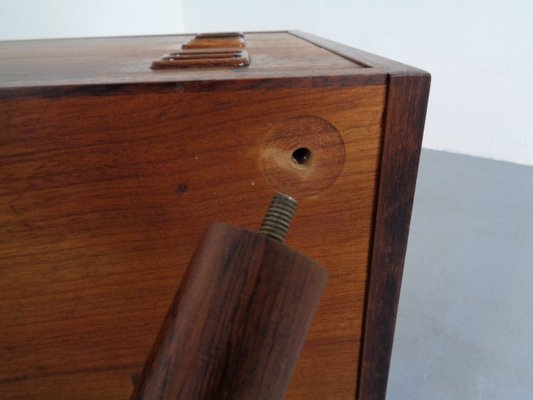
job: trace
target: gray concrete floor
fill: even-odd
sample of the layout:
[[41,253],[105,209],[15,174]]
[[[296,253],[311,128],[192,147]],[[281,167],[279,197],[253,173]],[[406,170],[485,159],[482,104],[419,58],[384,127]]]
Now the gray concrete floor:
[[387,400],[494,399],[533,399],[533,168],[508,163],[424,149],[421,161],[402,287],[389,382]]

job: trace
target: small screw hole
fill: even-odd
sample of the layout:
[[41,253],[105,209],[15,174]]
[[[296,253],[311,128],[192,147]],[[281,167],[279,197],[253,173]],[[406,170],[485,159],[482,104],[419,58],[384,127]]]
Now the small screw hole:
[[300,147],[293,151],[291,158],[293,162],[299,166],[303,166],[308,163],[311,158],[312,153],[311,152],[308,148],[304,147]]

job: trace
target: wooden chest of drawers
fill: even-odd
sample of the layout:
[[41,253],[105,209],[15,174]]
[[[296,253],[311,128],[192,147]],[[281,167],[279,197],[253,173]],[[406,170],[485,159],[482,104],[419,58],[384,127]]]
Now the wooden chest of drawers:
[[289,390],[288,399],[384,399],[430,79],[426,72],[300,32],[267,32],[239,35],[173,36],[0,42],[0,398],[113,399],[128,398],[202,229],[215,219],[255,230],[274,192],[281,191],[296,197],[301,204],[286,242],[328,268],[330,278]]

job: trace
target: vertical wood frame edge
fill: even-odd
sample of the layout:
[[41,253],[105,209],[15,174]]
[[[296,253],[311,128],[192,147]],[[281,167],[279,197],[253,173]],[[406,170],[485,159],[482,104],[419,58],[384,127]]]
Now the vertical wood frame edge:
[[355,398],[359,400],[385,400],[399,297],[405,257],[426,113],[431,77],[427,72],[398,62],[297,30],[290,30],[288,33],[373,69],[376,73],[383,72],[387,73],[387,89],[381,149],[381,156],[377,186],[371,252],[369,259],[369,269],[366,293],[366,302]]
[[372,252],[370,257],[369,278],[367,289],[367,300],[356,398],[360,400],[385,400],[388,376],[392,350],[397,310],[408,238],[410,220],[421,148],[430,83],[430,74],[422,72],[389,74],[377,197],[377,208],[375,214]]

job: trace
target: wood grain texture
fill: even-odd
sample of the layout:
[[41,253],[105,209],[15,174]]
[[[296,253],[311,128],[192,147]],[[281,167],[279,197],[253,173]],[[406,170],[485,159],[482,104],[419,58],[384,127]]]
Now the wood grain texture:
[[384,400],[386,395],[387,382],[394,335],[394,331],[411,216],[427,104],[429,92],[430,78],[429,74],[407,74],[403,75],[391,75],[388,88],[387,107],[376,218],[374,233],[365,321],[365,330],[360,368],[359,387],[359,398],[366,400]]
[[[301,205],[287,242],[327,267],[331,277],[291,383],[287,399],[384,399],[396,311],[429,84],[429,73],[302,32],[246,33],[252,65],[241,71],[149,71],[150,63],[163,54],[178,50],[192,35],[15,42],[0,42],[0,293],[0,398],[128,398],[148,351],[203,226],[216,219],[255,230],[273,191],[281,188],[299,199]],[[309,168],[295,168],[289,160],[295,147],[308,147],[318,156]],[[318,125],[329,126],[324,137],[316,133]]]
[[363,68],[368,68],[375,73],[379,71],[385,72],[390,75],[407,73],[425,75],[428,73],[417,68],[383,57],[330,40],[319,37],[309,33],[296,30],[292,30],[288,32],[297,37],[305,40],[315,45],[339,55],[346,59],[356,63]]
[[300,31],[291,31],[292,34],[331,51],[374,71],[384,71],[387,75],[387,99],[380,169],[380,177],[376,211],[365,316],[365,330],[358,375],[358,389],[356,397],[361,400],[385,400],[396,317],[409,230],[410,219],[415,187],[430,85],[430,75],[425,71],[376,55]]
[[200,50],[185,50],[165,55],[159,60],[154,61],[151,66],[152,69],[181,68],[241,68],[249,65],[250,60],[247,52],[242,50],[222,49],[204,49]]
[[210,399],[261,399],[268,400],[284,398],[312,318],[319,303],[327,278],[327,272],[312,260],[267,236],[222,223],[216,223],[209,226],[202,237],[160,330],[132,399],[179,399],[183,400]]
[[[326,120],[340,133],[346,154],[340,173],[330,186],[312,195],[305,195],[305,184],[291,192],[301,203],[286,243],[321,263],[331,275],[288,391],[287,399],[351,399],[355,391],[364,306],[385,94],[385,85],[351,86],[344,80],[329,80],[316,86],[305,77],[303,86],[295,78],[277,87],[257,85],[238,90],[157,87],[145,92],[136,90],[74,91],[64,96],[7,98],[0,101],[0,182],[0,336],[0,398],[107,399],[128,398],[144,362],[203,228],[216,219],[255,230],[275,189],[261,155],[271,147],[279,125],[305,115]],[[311,174],[304,178],[314,185],[319,175]],[[286,165],[296,177],[302,171]],[[301,145],[306,145],[305,135],[299,135]],[[309,147],[318,154],[325,149]]]
[[25,87],[40,87],[98,85],[143,83],[209,81],[304,77],[337,76],[355,74],[366,76],[373,75],[355,63],[285,32],[279,33],[246,33],[246,50],[250,55],[251,63],[248,68],[241,70],[222,70],[154,71],[150,69],[151,63],[165,54],[180,51],[183,43],[192,38],[191,35],[157,36],[150,37],[75,39],[19,41],[0,42],[0,88]]
[[246,47],[246,42],[244,37],[238,36],[234,36],[208,37],[203,36],[197,36],[190,40],[184,43],[182,46],[183,49],[195,49],[230,48],[242,48]]

